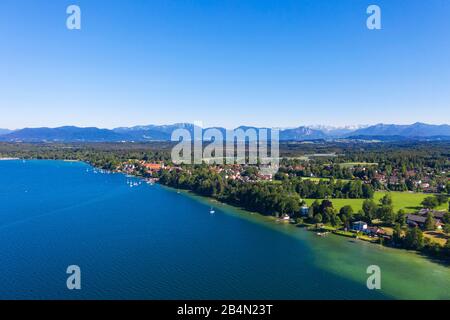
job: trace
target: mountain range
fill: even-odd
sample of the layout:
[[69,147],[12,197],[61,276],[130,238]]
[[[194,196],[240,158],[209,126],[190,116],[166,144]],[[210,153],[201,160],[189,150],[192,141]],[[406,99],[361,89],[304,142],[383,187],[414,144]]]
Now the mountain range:
[[[0,141],[9,142],[108,142],[131,141],[141,142],[148,141],[170,141],[172,132],[176,129],[182,128],[188,130],[193,137],[195,126],[189,123],[179,123],[170,125],[152,125],[129,127],[121,127],[113,129],[102,129],[94,127],[83,128],[72,126],[68,126],[53,128],[27,128],[15,130],[0,129]],[[385,141],[406,140],[442,139],[450,140],[450,125],[433,125],[418,122],[410,125],[383,124],[361,127],[348,127],[338,128],[322,126],[301,126],[294,128],[288,128],[280,129],[280,141],[298,141],[344,139],[377,140]],[[258,131],[265,128],[242,126],[237,128],[245,130],[252,128]],[[226,129],[221,127],[214,127],[225,136]]]

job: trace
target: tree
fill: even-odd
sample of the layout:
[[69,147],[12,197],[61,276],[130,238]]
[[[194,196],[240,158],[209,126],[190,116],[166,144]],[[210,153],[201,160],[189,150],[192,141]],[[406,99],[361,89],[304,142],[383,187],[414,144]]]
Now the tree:
[[362,194],[363,198],[369,199],[373,198],[374,194],[374,190],[370,185],[364,184],[362,186]]
[[371,222],[372,220],[375,216],[377,207],[375,202],[373,200],[367,199],[363,201],[362,209],[364,213],[366,222],[372,223]]
[[395,245],[396,244],[400,244],[402,242],[402,238],[401,229],[399,224],[397,224],[394,229],[393,231],[393,235],[392,239]]
[[315,211],[313,206],[311,206],[308,210],[308,217],[309,219],[313,219],[314,215],[314,211]]
[[424,245],[424,240],[422,231],[417,227],[415,227],[407,230],[404,240],[405,247],[409,249],[418,250],[422,249]]
[[438,203],[438,205],[440,205],[444,204],[448,202],[448,196],[443,194],[440,194],[435,196]]
[[450,240],[449,238],[446,242],[446,243],[443,248],[442,251],[447,258],[450,258]]
[[424,199],[421,203],[423,207],[427,208],[432,209],[438,206],[439,204],[437,199],[436,198],[436,197],[429,196],[425,198]]
[[393,203],[392,197],[390,193],[388,193],[381,199],[380,200],[381,205],[386,206],[391,206]]
[[285,210],[293,216],[299,212],[300,208],[300,198],[297,193],[286,197],[282,200],[285,202]]
[[320,213],[325,213],[325,210],[328,208],[333,208],[333,205],[331,201],[329,200],[323,200],[320,206]]
[[319,213],[315,215],[314,217],[314,221],[317,225],[317,223],[321,223],[322,221],[322,215]]
[[433,212],[428,212],[427,217],[426,219],[424,228],[428,231],[435,230],[436,222],[432,213]]
[[443,222],[446,224],[450,224],[450,214],[449,212],[445,212],[447,213],[444,213],[443,218]]
[[332,207],[326,207],[323,213],[323,222],[326,223],[330,223],[333,225],[334,225],[336,213],[336,210]]
[[383,205],[378,208],[377,213],[378,218],[379,218],[385,222],[392,225],[393,224],[396,222],[396,215],[394,211],[392,206],[388,205]]
[[402,226],[406,225],[407,217],[406,212],[402,209],[400,209],[397,214],[396,221],[400,226]]
[[443,230],[447,235],[450,235],[450,224],[448,223],[444,225]]
[[350,205],[346,205],[341,208],[339,212],[340,216],[340,218],[345,225],[346,228],[349,228],[353,217],[353,209]]
[[332,226],[337,226],[341,224],[342,222],[338,215],[337,214],[336,210],[333,208],[327,208],[325,213],[328,217],[329,221],[330,222]]
[[311,218],[313,218],[315,214],[320,213],[320,205],[318,200],[315,200],[312,204],[308,211],[308,216]]

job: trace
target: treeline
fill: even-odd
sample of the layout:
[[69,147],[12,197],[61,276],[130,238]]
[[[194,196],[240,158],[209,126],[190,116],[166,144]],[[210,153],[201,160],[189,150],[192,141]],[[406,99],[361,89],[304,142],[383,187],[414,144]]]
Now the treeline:
[[[407,191],[419,191],[417,184],[421,179],[428,180],[430,184],[438,187],[438,192],[450,193],[450,183],[449,179],[450,165],[450,142],[419,142],[398,144],[394,143],[339,143],[333,142],[325,143],[302,144],[281,142],[280,147],[281,156],[293,155],[298,156],[312,154],[306,158],[283,158],[279,172],[274,179],[295,184],[296,192],[303,198],[371,198],[372,190]],[[148,143],[72,143],[68,144],[58,143],[0,143],[0,157],[14,157],[28,159],[55,159],[84,161],[101,168],[109,170],[113,170],[123,162],[132,159],[138,160],[170,162],[171,152],[174,143],[166,142],[152,142]],[[314,177],[334,179],[333,183],[301,183],[298,178],[309,178]],[[348,167],[343,163],[356,162],[376,163],[376,165],[354,166]],[[315,153],[335,153],[336,156],[316,157]],[[385,185],[376,177],[382,173],[388,181]],[[341,180],[351,180],[363,182],[357,184],[347,183]],[[397,179],[398,183],[391,183],[390,179],[394,175]],[[409,176],[414,172],[414,177]]]
[[264,182],[245,182],[237,180],[227,179],[225,175],[217,173],[205,165],[188,166],[181,171],[164,171],[159,178],[161,183],[175,188],[191,190],[200,195],[214,197],[224,202],[239,206],[251,211],[272,215],[280,215],[286,213],[293,216],[298,213],[302,204],[301,199],[310,198],[373,198],[374,190],[370,185],[366,185],[359,181],[353,181],[343,182],[335,180],[315,182],[299,178],[287,179],[280,183]]
[[353,181],[345,181],[332,179],[328,180],[324,180],[324,179],[317,181],[306,179],[299,177],[290,178],[281,174],[277,174],[274,179],[281,181],[283,185],[287,185],[291,189],[299,194],[303,198],[323,199],[324,198],[338,198],[361,199],[367,199],[373,197],[375,190],[373,186],[369,184],[366,184],[359,180]]
[[394,225],[406,226],[406,213],[402,210],[394,212],[392,198],[390,194],[387,194],[377,203],[371,199],[367,199],[363,202],[362,207],[359,211],[355,212],[352,206],[348,205],[341,207],[339,211],[333,207],[332,199],[325,199],[320,202],[317,200],[313,202],[308,211],[307,221],[311,223],[324,223],[336,227],[343,226],[348,229],[351,227],[351,223],[357,220],[366,222],[370,224],[376,219],[387,225],[393,226]]
[[176,188],[190,190],[200,195],[212,197],[216,198],[221,201],[227,203],[252,211],[267,215],[274,215],[288,213],[294,213],[299,211],[301,202],[300,197],[293,189],[281,184],[251,183],[245,183],[238,181],[227,179],[222,175],[212,172],[206,166],[198,166],[189,171],[185,170],[180,172],[174,171],[164,171],[160,177],[160,183]]
[[[407,228],[405,232],[398,225],[394,230],[393,236],[391,240],[391,244],[396,247],[402,248],[410,250],[416,250],[421,252],[425,254],[439,259],[443,259],[450,260],[450,239],[442,246],[435,242],[433,242],[428,238],[424,237],[423,232],[419,227]],[[450,221],[446,222],[450,224]]]
[[86,162],[103,169],[108,170],[114,170],[118,166],[125,161],[131,160],[166,161],[170,159],[171,144],[167,143],[155,143],[150,144],[142,143],[73,143],[69,144],[47,143],[0,143],[0,157],[8,157],[24,159],[70,160],[77,160]]
[[[402,210],[394,212],[392,198],[389,194],[387,194],[377,203],[370,199],[364,200],[361,210],[354,212],[352,207],[348,205],[336,210],[333,206],[332,200],[316,201],[310,206],[307,217],[301,217],[297,222],[301,223],[306,222],[316,224],[321,223],[333,226],[338,228],[343,227],[350,230],[352,222],[357,221],[365,221],[370,225],[376,219],[380,225],[393,227],[393,235],[385,240],[384,244],[399,248],[411,250],[416,250],[428,255],[441,259],[450,259],[450,240],[443,246],[431,241],[429,238],[424,237],[423,231],[433,231],[436,227],[436,221],[431,212],[429,212],[426,218],[423,230],[416,226],[412,228],[407,226],[407,214]],[[450,234],[450,213],[446,212],[443,216],[442,222],[444,223],[444,233]],[[438,195],[430,198],[434,198],[442,203],[448,202],[448,198],[444,196]],[[424,203],[428,203],[431,199],[427,199]]]
[[327,165],[319,161],[315,160],[305,161],[290,161],[285,159],[282,163],[283,167],[280,167],[279,173],[281,174],[285,173],[291,176],[304,177],[320,177],[324,178],[345,179],[352,179],[356,177],[354,171],[349,168],[344,168],[339,165]]

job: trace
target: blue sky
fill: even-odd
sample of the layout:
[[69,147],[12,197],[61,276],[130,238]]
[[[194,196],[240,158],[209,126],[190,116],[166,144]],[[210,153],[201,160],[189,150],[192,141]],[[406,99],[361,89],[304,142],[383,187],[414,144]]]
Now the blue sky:
[[[207,126],[219,125],[229,127],[243,124],[265,126],[296,126],[304,124],[323,124],[330,125],[427,122],[432,123],[450,123],[450,0],[230,0],[79,0],[1,0],[0,11],[0,128],[12,128],[69,125],[107,127],[201,121]],[[66,28],[66,7],[72,4],[80,5],[82,13],[82,30],[72,32]],[[380,5],[382,12],[382,30],[371,31],[366,28],[366,8],[371,4]]]

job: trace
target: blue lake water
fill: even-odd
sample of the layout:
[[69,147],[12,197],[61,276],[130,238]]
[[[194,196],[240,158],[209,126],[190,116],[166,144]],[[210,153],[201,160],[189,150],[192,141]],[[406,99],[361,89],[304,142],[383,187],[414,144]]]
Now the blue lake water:
[[[278,299],[372,299],[405,298],[450,299],[450,272],[448,267],[427,260],[415,254],[333,236],[322,238],[294,226],[279,224],[268,218],[245,212],[205,199],[176,192],[163,186],[142,184],[131,188],[127,182],[139,180],[122,175],[97,173],[85,163],[54,161],[0,161],[0,299]],[[382,290],[368,290],[366,286],[366,268],[372,264],[379,265],[382,271]],[[80,265],[82,290],[69,291],[66,286],[66,268],[70,265]],[[216,213],[212,216],[209,211],[211,205],[215,205]]]

